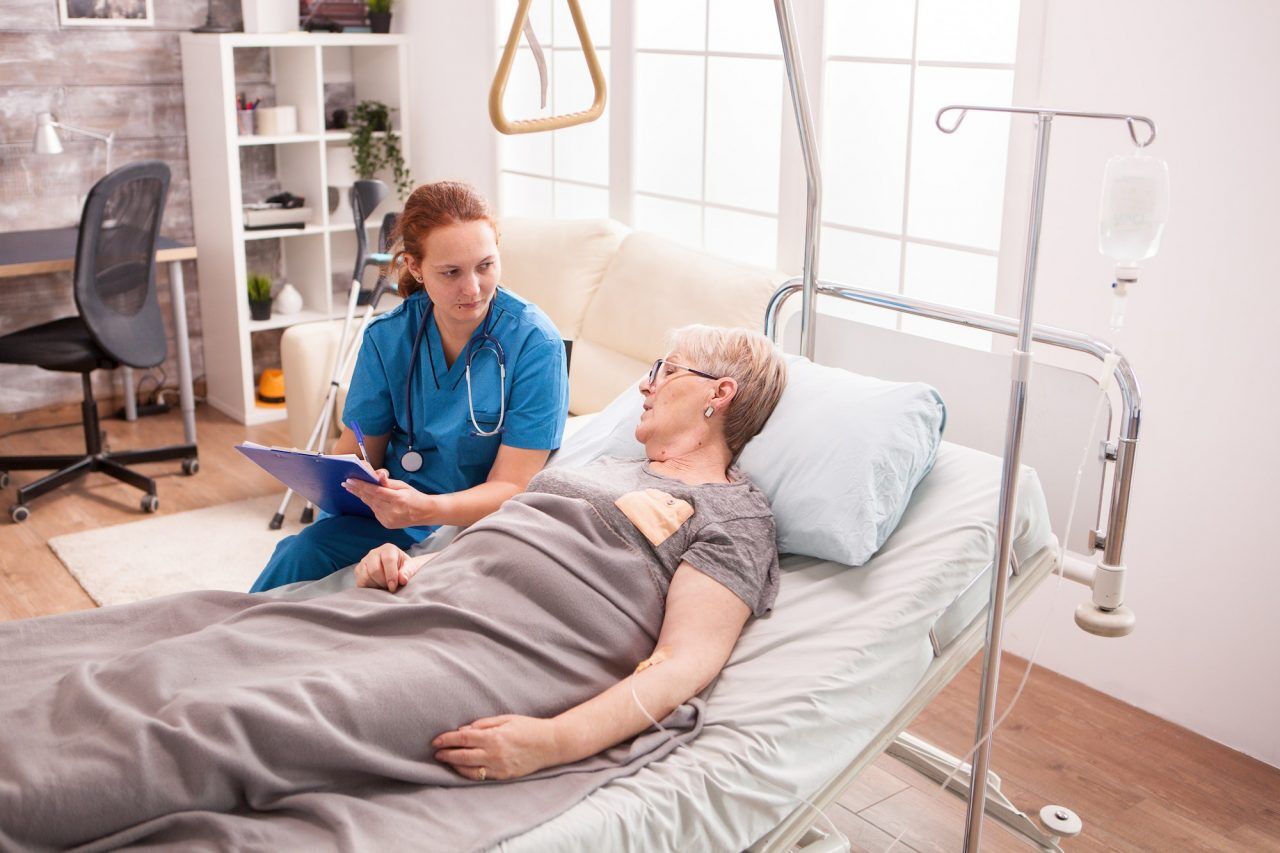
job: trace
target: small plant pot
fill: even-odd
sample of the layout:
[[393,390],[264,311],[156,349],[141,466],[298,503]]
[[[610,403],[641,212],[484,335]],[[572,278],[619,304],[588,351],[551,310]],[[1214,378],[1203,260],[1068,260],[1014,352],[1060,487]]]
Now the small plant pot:
[[271,319],[272,309],[272,300],[260,301],[249,300],[249,304],[251,319],[257,321],[264,321]]
[[368,15],[371,33],[385,34],[390,33],[390,28],[392,16],[392,12],[369,12]]

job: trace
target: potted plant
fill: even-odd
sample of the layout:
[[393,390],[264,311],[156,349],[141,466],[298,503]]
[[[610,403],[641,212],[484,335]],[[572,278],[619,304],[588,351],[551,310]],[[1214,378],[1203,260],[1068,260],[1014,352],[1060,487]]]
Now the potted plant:
[[269,320],[271,316],[272,297],[271,292],[271,281],[268,276],[259,274],[251,274],[248,278],[247,287],[251,319],[256,320]]
[[376,33],[390,33],[391,10],[394,0],[366,0],[368,11],[368,16],[371,32]]
[[372,179],[380,169],[389,167],[392,171],[395,186],[400,199],[406,198],[413,188],[412,180],[404,161],[399,142],[399,137],[392,128],[390,118],[391,108],[382,102],[365,100],[356,105],[351,118],[351,147],[355,170],[360,179]]

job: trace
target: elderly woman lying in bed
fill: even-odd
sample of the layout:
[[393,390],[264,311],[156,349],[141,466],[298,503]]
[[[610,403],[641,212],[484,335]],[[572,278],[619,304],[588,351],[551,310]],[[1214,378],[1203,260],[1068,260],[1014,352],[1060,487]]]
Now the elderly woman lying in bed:
[[356,567],[358,588],[306,600],[205,592],[0,626],[0,848],[209,837],[224,813],[333,820],[334,803],[312,808],[320,791],[342,790],[370,803],[389,790],[558,775],[568,765],[595,756],[648,728],[703,690],[722,669],[748,617],[768,611],[777,592],[778,568],[772,516],[764,496],[732,466],[732,460],[769,417],[785,384],[785,365],[766,338],[747,331],[691,327],[676,334],[670,354],[641,383],[645,410],[636,432],[648,459],[605,459],[580,469],[548,468],[498,511],[463,532],[427,565],[389,545],[372,552]]

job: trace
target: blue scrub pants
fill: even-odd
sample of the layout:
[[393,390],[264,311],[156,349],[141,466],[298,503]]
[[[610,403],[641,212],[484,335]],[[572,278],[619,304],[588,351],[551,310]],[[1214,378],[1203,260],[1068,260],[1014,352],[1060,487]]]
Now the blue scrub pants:
[[249,592],[255,593],[302,581],[318,580],[342,568],[358,562],[371,550],[388,542],[406,551],[418,541],[405,530],[389,530],[373,518],[357,516],[322,516],[305,528],[301,533],[286,537],[279,542],[270,560]]

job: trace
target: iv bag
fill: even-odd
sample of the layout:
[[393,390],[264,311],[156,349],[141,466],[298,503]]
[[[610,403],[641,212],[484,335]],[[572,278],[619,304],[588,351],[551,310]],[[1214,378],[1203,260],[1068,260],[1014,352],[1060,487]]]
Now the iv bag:
[[1140,152],[1112,157],[1106,165],[1103,182],[1100,215],[1099,251],[1120,265],[1133,265],[1156,254],[1164,226],[1168,221],[1170,189],[1167,164],[1162,160]]

